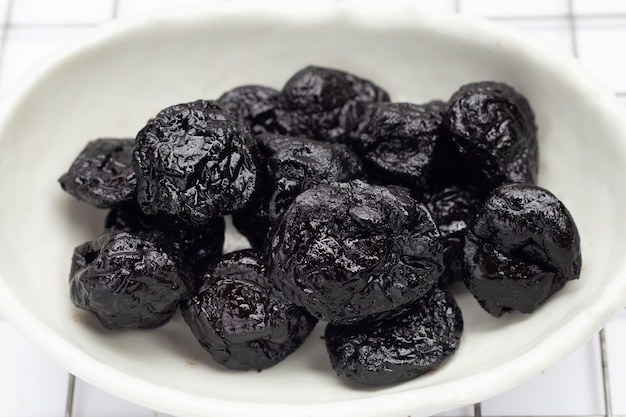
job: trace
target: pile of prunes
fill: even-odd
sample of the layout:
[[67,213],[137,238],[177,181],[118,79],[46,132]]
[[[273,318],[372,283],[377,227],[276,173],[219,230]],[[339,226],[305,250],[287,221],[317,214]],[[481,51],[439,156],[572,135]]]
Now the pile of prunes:
[[[324,339],[333,369],[339,374],[361,384],[389,384],[413,378],[437,368],[458,349],[463,328],[462,314],[447,286],[461,280],[484,309],[496,318],[514,310],[530,314],[568,282],[579,277],[581,268],[580,238],[570,213],[554,195],[535,184],[538,167],[537,127],[532,109],[525,97],[506,84],[488,81],[464,85],[447,100],[420,104],[391,102],[388,93],[370,81],[342,71],[310,66],[292,75],[281,91],[254,85],[238,87],[213,100],[200,100],[164,108],[139,131],[135,139],[104,138],[90,141],[59,181],[64,190],[81,200],[108,211],[104,234],[75,248],[70,271],[70,298],[77,307],[93,312],[106,329],[153,328],[166,324],[179,308],[195,337],[217,362],[232,370],[265,369],[278,363],[302,344],[319,320],[326,323]],[[236,229],[247,238],[252,248],[224,254],[225,216],[231,216]]]

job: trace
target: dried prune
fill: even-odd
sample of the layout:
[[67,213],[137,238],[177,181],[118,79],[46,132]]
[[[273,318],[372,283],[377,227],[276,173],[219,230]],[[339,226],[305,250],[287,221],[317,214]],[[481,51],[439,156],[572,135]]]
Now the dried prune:
[[495,188],[467,229],[464,248],[465,268],[464,280],[468,288],[486,311],[497,317],[512,310],[517,310],[523,313],[531,313],[568,282],[579,277],[581,266],[580,237],[575,223],[565,206],[552,193],[538,186],[527,184],[508,184]]
[[463,85],[449,100],[444,122],[449,132],[450,141],[472,168],[481,173],[484,179],[494,186],[509,182],[518,182],[535,183],[538,166],[538,153],[537,128],[533,111],[527,99],[505,83],[486,81]]
[[194,102],[171,106],[161,111],[138,133],[133,156],[137,177],[137,200],[145,214],[163,213],[177,216],[190,224],[206,224],[214,218],[242,208],[247,204],[256,187],[257,171],[254,154],[254,143],[248,128],[227,112],[215,102],[200,100]]
[[377,321],[365,320],[354,324],[342,326],[329,324],[326,328],[325,335],[326,344],[332,366],[337,373],[351,380],[362,384],[375,385],[389,384],[409,380],[432,370],[443,364],[458,348],[463,328],[462,314],[451,294],[435,286],[428,294],[411,304],[401,308],[390,315]]
[[139,328],[154,328],[165,324],[173,315],[182,299],[190,295],[191,285],[191,276],[181,265],[179,259],[151,242],[125,232],[116,230],[106,232],[94,240],[79,246],[74,251],[70,276],[70,298],[77,307],[95,313],[102,325],[108,329]]
[[434,161],[435,150],[443,132],[442,126],[444,106],[443,102],[436,101],[422,105],[407,103],[378,103],[369,105],[359,124],[352,143],[355,150],[363,160],[368,173],[379,183],[405,186],[416,192],[424,192],[430,182],[431,172]]
[[444,264],[445,268],[440,280],[443,284],[462,280],[463,268],[463,239],[467,225],[478,211],[485,197],[477,190],[460,186],[451,185],[444,188],[429,196],[426,203],[441,234],[444,246]]
[[404,188],[376,186],[357,180],[350,182],[316,186],[299,195],[287,210],[272,239],[271,250],[270,279],[290,298],[320,319],[334,323],[356,322],[370,315],[385,313],[421,297],[433,286],[443,269],[440,235],[427,209],[410,197],[409,191]]
[[122,230],[156,243],[173,251],[179,255],[184,263],[194,271],[199,271],[222,255],[225,233],[225,226],[224,219],[220,217],[214,219],[206,224],[199,226],[189,225],[175,217],[163,215],[147,215],[143,213],[137,204],[125,204],[112,209],[107,216],[105,223],[105,229],[111,229]]
[[212,356],[217,362],[228,368],[242,370],[254,369],[261,370],[272,366],[281,361],[299,347],[310,333],[317,321],[303,309],[289,302],[268,280],[265,265],[261,259],[261,254],[252,250],[242,250],[224,255],[219,261],[207,268],[203,275],[203,284],[198,294],[180,305],[185,320],[200,343]]
[[263,250],[270,231],[296,196],[315,185],[332,182],[343,182],[364,177],[364,173],[360,160],[346,145],[329,143],[300,138],[268,134],[256,136],[259,152],[267,170],[267,176],[257,205],[250,205],[247,210],[233,214],[234,223],[238,230],[247,237],[254,249]]
[[101,208],[110,208],[122,203],[134,199],[136,187],[136,177],[132,162],[132,155],[134,144],[134,139],[101,138],[89,142],[73,162],[68,171],[60,177],[59,182],[64,190],[80,200]]
[[279,100],[280,94],[277,90],[267,87],[255,85],[248,85],[235,88],[226,92],[218,99],[218,103],[227,111],[242,121],[248,124],[253,134],[271,133],[279,130],[276,118],[276,109],[279,105]]
[[389,101],[389,95],[382,89],[369,81],[348,73],[333,69],[310,66],[299,71],[288,80],[281,93],[282,105],[277,111],[277,119],[280,127],[277,133],[288,135],[332,142],[347,142],[359,119],[364,109],[364,104],[385,101]]

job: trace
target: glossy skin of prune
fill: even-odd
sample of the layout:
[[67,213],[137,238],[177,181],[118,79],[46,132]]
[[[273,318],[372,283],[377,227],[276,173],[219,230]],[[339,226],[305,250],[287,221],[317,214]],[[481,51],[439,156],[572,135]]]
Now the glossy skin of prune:
[[181,305],[183,317],[200,343],[218,363],[230,369],[245,370],[253,369],[260,370],[273,366],[297,349],[311,332],[317,321],[303,309],[289,302],[268,280],[265,265],[261,259],[261,254],[252,250],[242,250],[224,255],[220,260],[208,268],[203,275],[203,283],[199,293]]
[[190,295],[191,278],[181,265],[178,259],[153,243],[134,235],[120,231],[108,231],[91,241],[77,247],[74,252],[70,274],[70,298],[77,307],[94,313],[104,327],[111,330],[129,328],[154,328],[165,324],[174,314],[181,300]]
[[435,159],[435,150],[443,132],[442,126],[444,105],[441,101],[420,105],[409,103],[378,103],[369,105],[354,136],[353,146],[363,161],[369,174],[379,183],[405,186],[416,192],[423,192],[430,183],[431,172]]
[[256,135],[266,133],[276,132],[279,129],[276,118],[276,110],[279,105],[280,97],[280,93],[276,90],[272,88],[256,85],[248,85],[235,88],[226,92],[218,99],[218,103],[227,111],[240,120],[248,124],[252,133]]
[[443,269],[442,263],[443,251],[438,230],[426,208],[412,199],[407,189],[369,185],[359,180],[350,182],[316,186],[299,195],[287,210],[272,239],[271,250],[270,277],[275,285],[283,290],[287,296],[319,319],[338,324],[355,322],[371,315],[379,315],[411,302],[425,294],[436,282]]
[[277,113],[279,128],[279,133],[291,136],[302,137],[331,142],[347,142],[359,119],[364,109],[364,104],[385,101],[389,101],[389,95],[379,87],[369,81],[345,72],[328,68],[309,66],[299,71],[288,80],[281,93],[282,104]]
[[493,191],[467,229],[464,248],[465,268],[464,280],[468,288],[484,309],[497,318],[510,310],[531,313],[568,282],[579,277],[581,268],[580,238],[574,221],[565,206],[550,192],[540,187],[527,184],[509,184],[497,188]]
[[346,145],[329,143],[300,138],[268,134],[256,136],[258,148],[267,172],[258,203],[250,206],[247,210],[233,215],[234,224],[248,239],[252,247],[263,251],[270,231],[278,222],[295,197],[304,191],[318,184],[334,182],[343,182],[364,177],[364,172],[360,160]]
[[137,178],[137,201],[145,214],[167,214],[179,217],[190,224],[200,225],[208,223],[215,217],[228,214],[245,206],[255,190],[257,173],[255,162],[254,142],[247,127],[238,121],[215,102],[199,100],[194,102],[171,106],[159,112],[137,135],[133,157]]
[[101,138],[89,142],[73,162],[68,171],[60,177],[59,182],[64,190],[78,199],[99,208],[110,208],[135,198],[136,178],[132,162],[132,155],[134,144],[134,139]]
[[448,130],[451,143],[468,162],[470,166],[479,171],[486,180],[495,186],[509,182],[518,182],[535,183],[538,166],[538,153],[537,130],[534,114],[527,99],[506,84],[495,82],[479,82],[462,86],[449,100],[444,122]]
[[429,196],[426,204],[441,234],[444,246],[444,263],[445,269],[440,279],[443,284],[462,280],[463,272],[463,238],[468,224],[473,218],[479,209],[485,197],[476,190],[454,185],[448,186]]
[[377,321],[366,320],[352,325],[340,326],[331,324],[326,327],[325,340],[332,367],[338,374],[360,384],[375,385],[384,385],[413,379],[442,365],[458,348],[463,328],[462,314],[451,294],[445,290],[435,287],[426,295],[413,303],[401,308],[390,315]]
[[107,216],[105,223],[105,228],[125,231],[157,243],[163,247],[167,247],[179,255],[184,263],[196,272],[201,270],[222,255],[225,233],[225,226],[224,219],[220,217],[216,218],[204,225],[198,226],[189,225],[175,217],[159,215],[147,215],[143,213],[137,204],[125,204],[111,210]]

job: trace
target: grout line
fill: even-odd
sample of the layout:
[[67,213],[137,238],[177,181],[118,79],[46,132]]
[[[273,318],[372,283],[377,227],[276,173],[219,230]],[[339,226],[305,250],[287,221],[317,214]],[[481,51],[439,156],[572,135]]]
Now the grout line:
[[570,32],[571,40],[572,53],[574,57],[578,57],[578,47],[577,40],[576,25],[575,18],[573,10],[573,0],[567,0],[567,15]]
[[454,0],[454,12],[457,13],[461,13],[461,1],[459,0]]
[[606,417],[613,417],[612,406],[611,391],[609,375],[609,371],[607,351],[606,342],[606,335],[604,327],[599,333],[600,348],[601,354],[601,362],[603,381],[604,402],[605,412]]
[[[6,47],[10,26],[11,17],[13,10],[13,0],[8,0],[6,8],[6,17],[4,21],[1,26],[3,31],[3,35],[0,39],[0,65],[4,60]],[[0,81],[3,75],[0,70]]]
[[113,0],[112,17],[112,19],[116,19],[118,17],[119,11],[119,0]]
[[71,373],[69,373],[68,378],[67,396],[66,399],[65,417],[73,417],[74,399],[76,381],[76,377]]

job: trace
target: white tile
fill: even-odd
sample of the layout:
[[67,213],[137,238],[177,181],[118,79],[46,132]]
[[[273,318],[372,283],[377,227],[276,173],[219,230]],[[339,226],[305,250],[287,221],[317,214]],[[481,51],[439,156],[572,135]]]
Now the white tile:
[[0,23],[4,23],[7,18],[8,7],[9,5],[9,0],[0,0]]
[[[67,371],[57,365],[38,348],[33,345],[7,322],[3,320],[0,324],[0,387],[0,417],[37,417],[55,415],[63,415],[67,393],[68,375]],[[76,380],[74,415],[86,417],[168,417],[168,416],[112,396],[81,380]]]
[[567,5],[566,0],[536,0],[514,1],[490,0],[460,0],[460,11],[465,14],[469,14],[489,17],[500,16],[504,17],[525,16],[561,16],[567,14]]
[[157,413],[153,410],[134,404],[111,395],[83,381],[77,380],[74,405],[74,415],[88,417],[168,417],[165,414]]
[[626,19],[582,19],[577,22],[577,38],[579,57],[583,64],[613,91],[626,92],[626,54],[621,53],[620,45],[626,45]]
[[176,7],[178,9],[203,5],[219,2],[220,3],[226,0],[181,0],[177,1],[169,0],[119,0],[117,14],[120,17],[134,15],[139,15],[152,12],[158,10]]
[[591,14],[603,14],[626,13],[626,2],[623,0],[573,0],[573,12],[578,15]]
[[569,24],[565,18],[557,19],[533,20],[524,19],[516,20],[507,20],[506,24],[514,27],[524,32],[531,37],[556,50],[569,54],[573,54],[572,39]]
[[0,370],[0,398],[0,417],[35,417],[49,415],[62,415],[65,407],[65,400],[67,381],[67,372],[58,366],[41,351],[21,336],[7,321],[0,322]]
[[546,370],[543,374],[512,390],[482,402],[482,410],[484,415],[599,415],[602,411],[602,401],[601,378],[599,351],[597,337],[595,337],[557,364]]
[[15,0],[11,17],[11,21],[15,24],[85,24],[102,22],[111,18],[113,10],[113,0],[57,0],[53,1],[45,0]]
[[418,6],[428,11],[446,13],[454,13],[456,10],[456,2],[453,0],[440,0],[436,1],[428,0],[412,0],[411,4]]
[[42,29],[20,28],[12,28],[5,36],[7,37],[2,62],[0,62],[0,95],[4,95],[21,79],[27,75],[28,71],[45,57],[57,50],[87,31],[89,28]]

